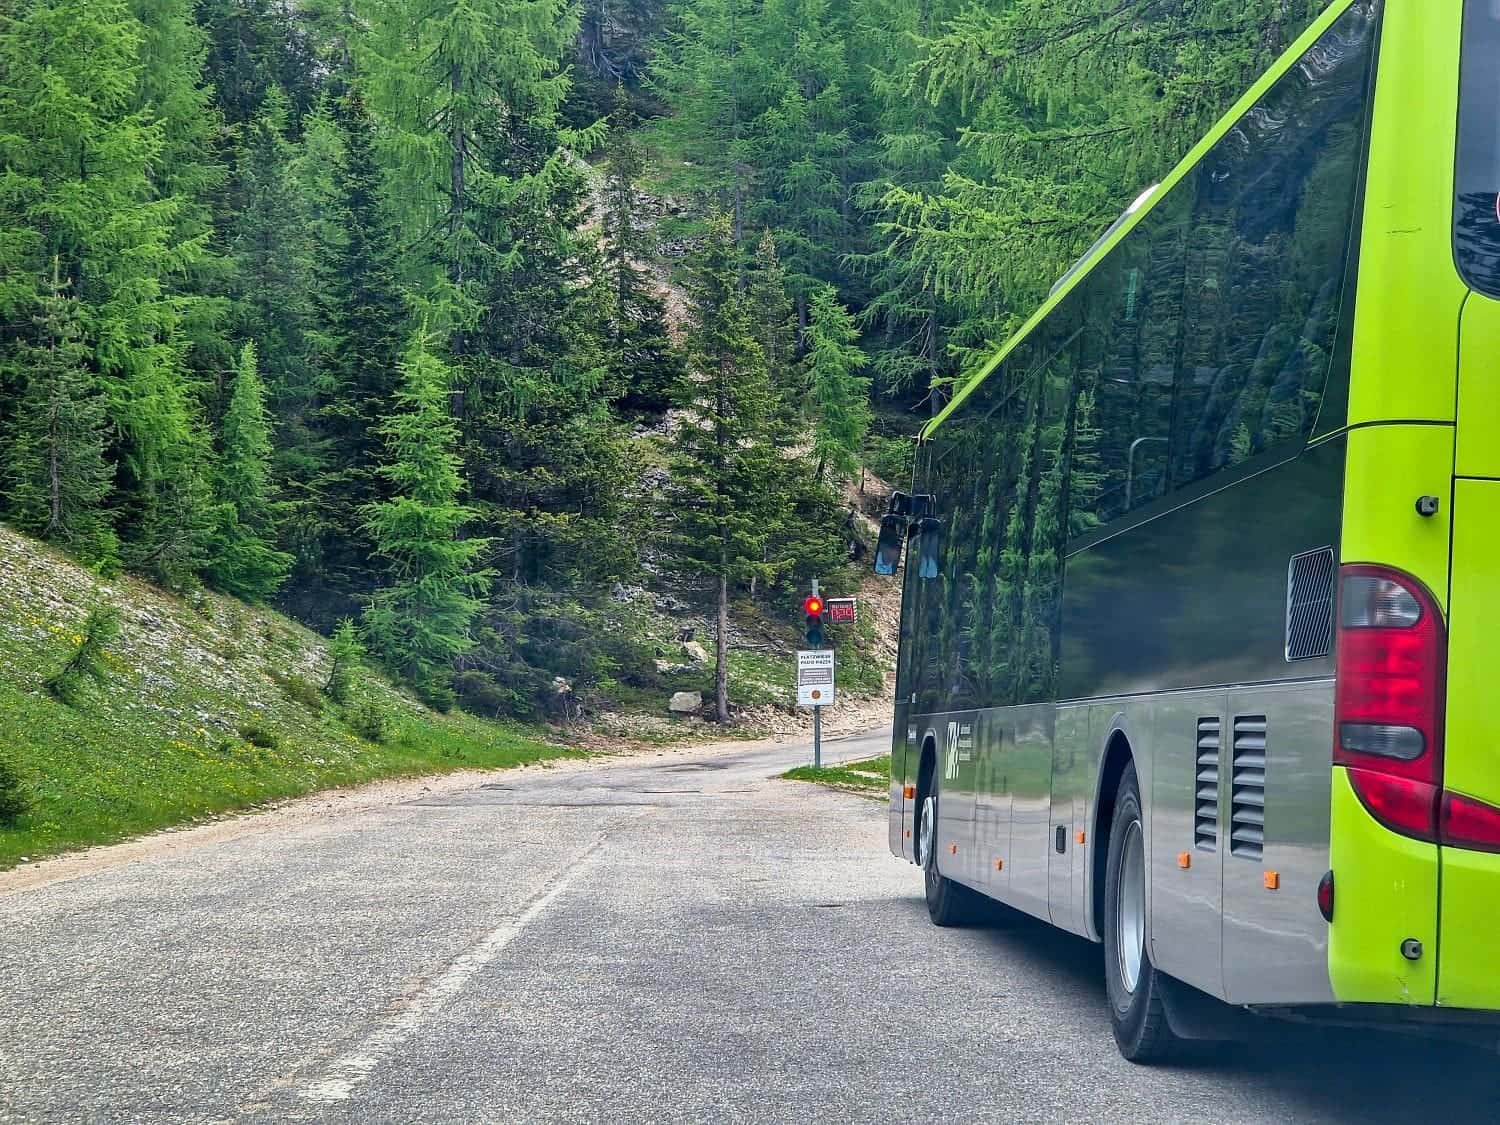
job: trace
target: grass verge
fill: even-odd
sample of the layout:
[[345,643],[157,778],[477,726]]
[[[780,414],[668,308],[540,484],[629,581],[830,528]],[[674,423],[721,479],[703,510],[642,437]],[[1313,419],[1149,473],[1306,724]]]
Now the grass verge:
[[871,759],[818,768],[807,766],[794,768],[782,775],[784,779],[818,783],[831,787],[874,797],[885,798],[888,794],[891,760],[889,754]]

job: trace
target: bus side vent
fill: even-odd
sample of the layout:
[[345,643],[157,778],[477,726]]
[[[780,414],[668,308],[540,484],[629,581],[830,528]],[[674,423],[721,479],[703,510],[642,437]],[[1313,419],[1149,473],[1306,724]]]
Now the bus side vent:
[[1221,737],[1221,720],[1216,716],[1197,719],[1194,834],[1196,848],[1213,852],[1217,846],[1219,794],[1219,768]]
[[1332,650],[1334,615],[1336,566],[1333,548],[1327,547],[1292,557],[1288,570],[1286,633],[1286,661],[1291,662],[1328,656]]
[[1233,855],[1258,860],[1263,856],[1266,769],[1267,721],[1264,715],[1254,716],[1239,716],[1234,719],[1233,742],[1230,851]]

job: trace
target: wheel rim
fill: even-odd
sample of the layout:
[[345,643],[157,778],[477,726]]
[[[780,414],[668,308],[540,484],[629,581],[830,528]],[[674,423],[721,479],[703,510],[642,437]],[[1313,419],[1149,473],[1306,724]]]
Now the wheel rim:
[[1133,994],[1139,982],[1144,956],[1145,914],[1145,877],[1143,839],[1140,823],[1137,819],[1129,824],[1120,849],[1116,881],[1116,948],[1121,981],[1126,991]]
[[935,816],[934,801],[931,796],[926,796],[921,807],[918,846],[918,865],[924,868],[928,867],[932,854],[932,848]]

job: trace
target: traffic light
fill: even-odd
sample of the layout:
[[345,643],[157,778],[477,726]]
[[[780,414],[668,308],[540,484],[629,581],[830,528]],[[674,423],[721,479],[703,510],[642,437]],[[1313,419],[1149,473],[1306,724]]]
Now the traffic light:
[[825,605],[822,598],[814,594],[804,598],[803,608],[806,616],[806,637],[807,645],[811,648],[820,648],[824,643],[824,619]]

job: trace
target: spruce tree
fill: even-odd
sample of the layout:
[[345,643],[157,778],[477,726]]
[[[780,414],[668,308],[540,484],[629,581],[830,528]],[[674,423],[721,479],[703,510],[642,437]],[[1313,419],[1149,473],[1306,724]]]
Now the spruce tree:
[[332,227],[319,237],[315,264],[321,339],[319,392],[310,420],[319,454],[317,471],[302,483],[308,496],[306,542],[298,551],[302,564],[284,598],[304,618],[325,629],[342,616],[353,614],[375,587],[379,575],[363,514],[368,505],[390,496],[389,484],[378,472],[383,447],[375,428],[392,409],[407,332],[397,234],[385,207],[382,169],[375,150],[374,125],[357,84],[335,105],[331,120],[339,133],[336,155],[327,171],[332,198],[324,204]]
[[270,87],[258,114],[246,127],[237,158],[236,207],[230,244],[235,272],[234,330],[238,338],[255,342],[259,366],[278,420],[277,477],[281,480],[303,480],[317,467],[318,455],[308,424],[317,389],[317,342],[314,336],[313,245],[310,203],[294,172],[299,148],[288,138],[292,126],[289,101],[279,87]]
[[453,663],[472,647],[470,628],[490,575],[476,566],[488,543],[482,538],[459,538],[476,513],[459,500],[464,486],[457,453],[458,431],[447,410],[452,375],[432,350],[424,333],[414,336],[402,367],[403,382],[396,396],[398,410],[379,426],[388,459],[381,472],[391,483],[393,496],[366,507],[367,524],[378,554],[388,565],[386,585],[376,593],[365,612],[365,623],[373,648],[435,705],[451,706]]
[[4,455],[5,507],[10,519],[22,530],[73,549],[84,561],[107,568],[117,561],[117,545],[103,507],[114,474],[106,459],[105,407],[82,340],[77,300],[64,293],[56,258],[48,295],[41,300],[30,337],[18,341],[9,364],[11,376],[23,385]]
[[780,472],[780,456],[774,441],[774,400],[762,351],[754,338],[739,283],[732,217],[717,211],[710,219],[707,235],[690,266],[688,281],[693,321],[688,344],[689,372],[682,384],[683,421],[673,437],[671,456],[672,478],[666,515],[673,552],[685,568],[710,580],[716,608],[715,714],[719,722],[728,722],[729,599],[732,588],[755,579],[773,577],[778,568],[766,559],[766,543],[778,516],[776,483]]
[[836,292],[826,285],[813,292],[808,336],[809,408],[813,423],[812,455],[817,465],[816,476],[821,479],[826,468],[835,478],[846,478],[857,473],[871,419],[869,404],[870,379],[859,374],[867,360],[857,345],[858,331],[850,314],[838,301]]
[[668,408],[682,366],[668,331],[665,302],[657,293],[649,268],[657,258],[648,215],[641,214],[640,195],[648,167],[645,148],[634,132],[636,122],[623,86],[617,86],[606,154],[602,224],[603,262],[612,297],[610,317],[612,382],[622,408],[660,414]]
[[248,343],[243,347],[231,381],[229,401],[222,423],[219,461],[215,492],[215,530],[206,576],[218,588],[250,601],[263,600],[278,590],[293,562],[292,556],[273,548],[275,526],[269,469],[272,447],[265,404],[266,390],[259,376],[255,346]]

